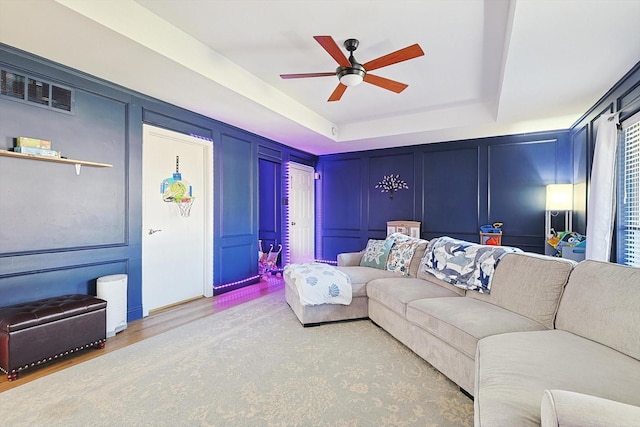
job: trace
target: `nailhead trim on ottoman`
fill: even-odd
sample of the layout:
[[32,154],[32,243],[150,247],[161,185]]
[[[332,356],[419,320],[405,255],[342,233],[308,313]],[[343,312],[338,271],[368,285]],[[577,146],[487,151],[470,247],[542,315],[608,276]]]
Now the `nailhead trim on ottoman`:
[[0,370],[7,374],[9,381],[16,379],[20,371],[92,347],[103,348],[106,341],[106,301],[89,295],[74,294],[49,298],[0,308]]

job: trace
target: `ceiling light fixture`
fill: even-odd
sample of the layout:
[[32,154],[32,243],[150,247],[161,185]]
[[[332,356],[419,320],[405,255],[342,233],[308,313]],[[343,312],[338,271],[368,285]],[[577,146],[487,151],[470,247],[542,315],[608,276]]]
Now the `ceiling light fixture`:
[[352,67],[338,67],[337,72],[338,77],[341,83],[348,87],[356,86],[363,82],[366,72],[360,64],[356,63],[352,63]]

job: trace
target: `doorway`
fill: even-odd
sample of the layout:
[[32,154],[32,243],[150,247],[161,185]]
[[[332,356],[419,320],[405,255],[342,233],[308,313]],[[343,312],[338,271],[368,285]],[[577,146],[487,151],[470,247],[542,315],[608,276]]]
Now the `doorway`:
[[[282,242],[282,182],[281,163],[278,161],[274,161],[266,159],[259,159],[258,165],[259,181],[259,199],[258,217],[259,221],[258,238],[261,243],[261,249],[267,252],[272,248],[277,251],[277,249]],[[278,260],[278,265],[280,265],[281,260]]]
[[288,242],[290,263],[307,262],[312,262],[315,258],[315,206],[314,202],[315,194],[314,169],[309,166],[291,162],[289,166],[288,222],[289,236]]
[[[150,311],[199,297],[211,297],[213,293],[213,144],[198,138],[143,124],[143,164],[142,193],[143,200],[142,217],[142,288],[143,316],[147,316]],[[177,171],[184,183],[191,186],[191,191],[194,198],[188,215],[181,213],[177,203],[165,200],[162,190],[163,181],[174,178]]]

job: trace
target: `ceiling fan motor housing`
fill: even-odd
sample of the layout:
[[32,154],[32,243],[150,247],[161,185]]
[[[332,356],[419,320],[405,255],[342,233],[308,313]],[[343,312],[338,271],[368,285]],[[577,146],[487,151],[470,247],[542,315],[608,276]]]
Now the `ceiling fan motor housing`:
[[356,61],[352,53],[357,49],[359,42],[357,39],[347,39],[344,43],[345,48],[350,52],[349,61],[352,65],[349,67],[341,66],[336,69],[336,73],[341,83],[345,84],[347,86],[354,86],[362,82],[366,74],[366,71],[363,66]]
[[356,50],[359,45],[359,41],[356,39],[347,39],[346,41],[345,39],[344,45],[347,50],[347,51],[352,52]]

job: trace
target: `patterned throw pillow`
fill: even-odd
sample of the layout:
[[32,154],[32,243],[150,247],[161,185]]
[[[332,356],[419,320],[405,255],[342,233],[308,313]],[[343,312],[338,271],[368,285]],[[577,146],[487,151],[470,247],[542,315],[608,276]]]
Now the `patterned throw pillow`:
[[412,238],[405,236],[396,239],[391,249],[387,262],[387,270],[401,273],[404,275],[409,275],[410,266],[415,250],[421,243],[425,243],[425,241],[421,239]]
[[387,260],[391,247],[393,244],[393,240],[389,239],[383,240],[378,240],[370,239],[368,242],[361,260],[360,265],[361,266],[371,267],[379,269],[386,269],[387,265]]

